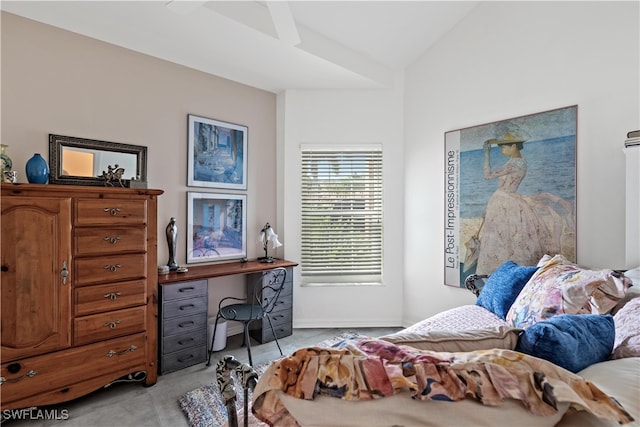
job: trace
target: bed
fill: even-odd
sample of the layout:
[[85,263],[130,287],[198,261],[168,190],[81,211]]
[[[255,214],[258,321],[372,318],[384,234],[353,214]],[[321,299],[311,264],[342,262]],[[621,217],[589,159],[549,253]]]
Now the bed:
[[350,340],[329,348],[302,348],[270,365],[258,381],[253,394],[252,413],[259,419],[271,425],[284,426],[498,426],[502,425],[571,427],[586,426],[640,425],[640,295],[639,268],[625,272],[586,269],[557,256],[546,256],[535,266],[519,266],[511,262],[504,263],[487,280],[475,304],[458,307],[442,312],[391,335]]

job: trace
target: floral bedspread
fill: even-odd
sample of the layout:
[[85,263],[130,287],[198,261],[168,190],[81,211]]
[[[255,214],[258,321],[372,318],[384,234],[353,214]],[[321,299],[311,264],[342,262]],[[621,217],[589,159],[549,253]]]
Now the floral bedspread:
[[320,394],[348,400],[367,400],[383,398],[409,389],[413,399],[455,401],[471,397],[485,405],[497,406],[506,398],[517,399],[532,413],[538,415],[554,415],[557,402],[568,402],[577,409],[587,410],[598,417],[614,420],[622,424],[633,421],[632,417],[614,400],[588,381],[547,361],[510,350],[496,349],[459,353],[432,352],[370,338],[347,341],[337,348],[310,347],[301,349],[273,363],[262,376],[253,394],[252,410],[256,417],[271,425],[298,425],[278,398],[278,390],[297,398],[310,400]]

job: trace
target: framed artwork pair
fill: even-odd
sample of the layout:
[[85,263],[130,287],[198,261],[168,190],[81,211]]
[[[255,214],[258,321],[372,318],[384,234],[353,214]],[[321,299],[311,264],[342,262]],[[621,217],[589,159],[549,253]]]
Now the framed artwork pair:
[[187,263],[208,262],[247,258],[246,210],[247,196],[241,193],[229,193],[225,190],[247,190],[247,180],[248,127],[194,115],[188,115],[188,186],[221,189],[226,192],[187,192]]

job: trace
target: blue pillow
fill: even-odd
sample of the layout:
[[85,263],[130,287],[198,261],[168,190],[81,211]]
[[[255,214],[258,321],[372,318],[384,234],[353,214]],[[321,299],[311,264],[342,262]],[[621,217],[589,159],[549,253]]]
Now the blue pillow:
[[523,288],[538,268],[535,266],[520,266],[512,261],[507,261],[500,266],[490,275],[481,291],[476,304],[492,312],[504,320],[511,306]]
[[591,365],[608,359],[613,349],[615,334],[614,318],[610,315],[574,314],[561,314],[544,321],[540,321],[525,329],[520,336],[516,347],[516,351],[547,360],[570,371],[575,373]]

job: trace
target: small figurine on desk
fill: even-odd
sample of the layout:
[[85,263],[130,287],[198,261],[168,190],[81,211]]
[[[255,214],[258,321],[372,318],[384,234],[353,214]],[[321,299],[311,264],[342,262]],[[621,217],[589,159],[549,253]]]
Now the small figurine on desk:
[[166,237],[168,245],[169,253],[169,259],[167,264],[171,270],[177,270],[181,267],[177,263],[175,259],[177,240],[178,228],[176,224],[176,217],[171,217],[169,223],[166,228]]

